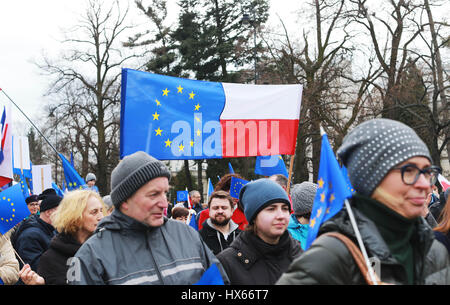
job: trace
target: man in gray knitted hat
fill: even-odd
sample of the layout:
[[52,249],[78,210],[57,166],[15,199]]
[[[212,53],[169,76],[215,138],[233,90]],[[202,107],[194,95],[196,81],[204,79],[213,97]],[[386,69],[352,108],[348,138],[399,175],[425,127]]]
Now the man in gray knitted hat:
[[228,278],[222,266],[195,230],[186,224],[169,219],[165,215],[165,210],[168,206],[166,195],[169,189],[170,172],[164,163],[141,151],[124,157],[112,172],[111,179],[111,199],[115,208],[111,215],[104,218],[98,225],[96,232],[84,243],[76,254],[74,262],[67,275],[70,284],[88,284],[92,285],[119,284],[160,284],[177,285],[194,284],[200,279],[205,271],[215,263],[220,270],[224,283],[228,283]]
[[289,225],[288,226],[288,230],[292,237],[299,241],[301,245],[302,249],[304,249],[309,229],[309,223],[312,209],[317,189],[317,184],[310,182],[306,181],[299,184],[295,184],[291,190],[291,199],[293,207],[294,213],[290,217]]
[[[444,246],[434,239],[433,231],[422,216],[428,195],[437,178],[438,170],[434,167],[427,147],[412,128],[400,122],[388,119],[374,119],[362,123],[345,136],[342,145],[337,152],[342,162],[346,166],[352,186],[356,191],[350,199],[350,205],[356,220],[357,228],[368,256],[372,262],[376,262],[375,271],[382,282],[392,284],[450,284],[450,263],[448,253]],[[341,233],[353,241],[357,241],[355,229],[351,224],[349,211],[344,207],[341,211],[320,226],[318,237],[307,251],[291,265],[289,272],[280,278],[279,284],[365,284],[366,280],[346,245],[337,238],[324,234],[330,232]]]

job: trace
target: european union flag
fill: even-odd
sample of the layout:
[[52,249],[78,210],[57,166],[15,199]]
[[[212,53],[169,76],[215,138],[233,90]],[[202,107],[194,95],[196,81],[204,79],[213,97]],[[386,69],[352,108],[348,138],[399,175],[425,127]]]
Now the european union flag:
[[20,184],[15,185],[10,187],[0,193],[0,233],[4,234],[7,232],[18,223],[22,221],[25,218],[30,215],[30,212],[25,201],[25,197],[23,195]]
[[315,239],[322,223],[329,219],[342,209],[344,200],[352,195],[349,189],[346,181],[342,174],[341,169],[333,152],[329,143],[327,135],[325,133],[322,137],[322,141],[320,161],[318,177],[318,187],[314,201],[309,225],[310,227],[306,241],[305,250],[307,250]]
[[209,82],[173,77],[128,69],[122,69],[120,140],[120,152],[121,158],[139,150],[144,150],[159,160],[220,158],[222,154],[221,136],[219,119],[225,105],[225,97],[221,83]]
[[350,181],[347,169],[344,165],[342,165],[341,170],[342,175],[346,181],[347,182],[347,186],[351,193],[353,194],[355,191],[352,186]]
[[183,191],[177,191],[177,202],[189,201],[188,200],[188,198],[189,194],[187,190]]
[[56,192],[58,196],[64,197],[64,192],[58,187],[59,186],[55,184],[57,183],[52,182],[52,187]]
[[195,284],[193,285],[224,285],[223,279],[218,268],[215,264],[213,264],[204,272],[200,280]]
[[21,186],[22,192],[25,198],[26,198],[31,195],[30,194],[26,180],[25,176],[21,174],[19,174],[19,182]]
[[214,190],[214,187],[209,177],[208,182],[208,189],[207,191],[208,199],[213,192]]
[[77,172],[67,159],[60,153],[59,154],[60,158],[61,158],[64,171],[65,178],[68,190],[71,191],[71,190],[82,189],[83,185],[87,184],[84,180]]
[[234,171],[232,166],[230,162],[228,162],[229,172],[229,173],[234,174]]
[[242,187],[250,181],[234,177],[231,178],[230,187],[230,196],[237,199],[239,198],[239,193]]
[[196,215],[194,214],[189,215],[191,216],[189,223],[189,227],[190,226],[196,230],[197,232],[198,230],[198,225],[196,219]]
[[285,165],[283,158],[279,155],[274,155],[272,156],[257,156],[255,166],[255,174],[266,176],[271,176],[277,174],[282,174],[288,178],[288,172]]

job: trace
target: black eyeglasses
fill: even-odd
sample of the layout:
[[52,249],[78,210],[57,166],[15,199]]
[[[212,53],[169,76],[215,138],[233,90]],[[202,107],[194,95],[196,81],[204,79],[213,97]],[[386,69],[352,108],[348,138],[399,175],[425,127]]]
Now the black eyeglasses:
[[407,164],[401,167],[393,168],[401,171],[402,180],[405,184],[410,185],[414,185],[419,178],[420,174],[423,174],[426,179],[430,182],[430,186],[435,184],[437,180],[438,176],[440,172],[440,168],[437,166],[432,166],[422,169],[418,168],[415,164]]

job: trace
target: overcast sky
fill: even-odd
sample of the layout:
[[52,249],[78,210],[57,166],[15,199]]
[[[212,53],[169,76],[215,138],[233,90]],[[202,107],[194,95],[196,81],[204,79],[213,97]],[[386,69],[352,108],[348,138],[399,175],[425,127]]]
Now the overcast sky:
[[[84,10],[83,1],[63,0],[28,0],[24,1],[3,1],[1,6],[2,16],[0,20],[0,86],[11,98],[35,123],[41,116],[42,105],[49,100],[43,96],[50,80],[40,75],[37,67],[33,64],[34,60],[39,59],[44,52],[51,54],[57,54],[61,46],[59,41],[62,36],[62,31],[75,25],[78,17]],[[276,13],[280,15],[287,24],[295,21],[294,12],[301,2],[297,0],[276,0],[271,10],[271,17],[277,21]],[[13,130],[15,134],[22,132],[24,136],[29,127],[28,122],[18,110],[13,105],[13,113],[14,121],[18,121]],[[0,101],[4,102],[7,98],[0,92]],[[129,12],[136,13],[137,9],[133,6]],[[168,0],[174,5],[177,0]],[[27,124],[26,128],[18,125]],[[104,0],[105,3],[112,0]]]

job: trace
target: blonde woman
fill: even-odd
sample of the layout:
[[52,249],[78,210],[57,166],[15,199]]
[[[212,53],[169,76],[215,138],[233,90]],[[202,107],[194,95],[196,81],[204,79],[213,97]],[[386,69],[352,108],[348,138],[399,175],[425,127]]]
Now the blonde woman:
[[41,257],[37,272],[32,271],[28,265],[24,266],[20,273],[21,278],[25,284],[51,284],[62,285],[67,284],[66,275],[69,266],[67,263],[70,258],[74,256],[83,243],[88,239],[95,230],[99,222],[104,216],[106,211],[104,203],[98,193],[88,190],[78,190],[67,193],[64,197],[55,213],[52,216],[52,222],[58,233],[52,240],[49,248]]

